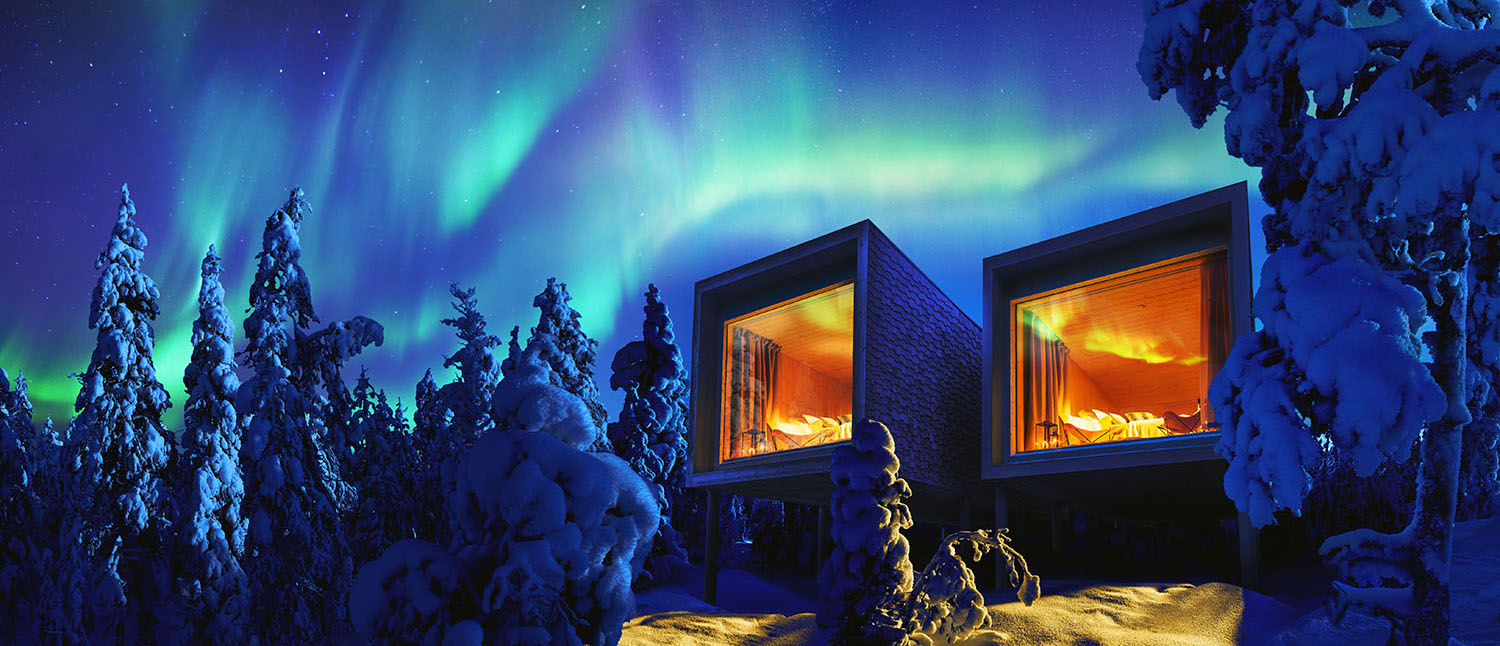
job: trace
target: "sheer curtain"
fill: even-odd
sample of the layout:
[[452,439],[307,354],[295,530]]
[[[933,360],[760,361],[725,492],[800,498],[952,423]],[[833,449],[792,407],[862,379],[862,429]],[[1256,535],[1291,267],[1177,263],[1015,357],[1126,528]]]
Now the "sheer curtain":
[[[1202,265],[1201,272],[1202,313],[1201,326],[1202,341],[1205,358],[1202,389],[1205,394],[1212,379],[1226,361],[1231,340],[1229,336],[1230,323],[1227,257],[1219,256],[1208,260]],[[1215,421],[1213,413],[1205,400],[1203,422]]]
[[735,328],[732,333],[730,379],[730,444],[732,456],[743,454],[753,441],[764,441],[770,415],[770,407],[775,398],[777,369],[779,365],[781,346],[775,342],[742,328]]
[[1026,342],[1023,349],[1024,374],[1025,430],[1023,435],[1026,439],[1020,450],[1034,449],[1042,438],[1038,436],[1041,422],[1061,423],[1060,413],[1067,387],[1067,364],[1070,352],[1066,345],[1042,320],[1029,310],[1023,310],[1024,329]]

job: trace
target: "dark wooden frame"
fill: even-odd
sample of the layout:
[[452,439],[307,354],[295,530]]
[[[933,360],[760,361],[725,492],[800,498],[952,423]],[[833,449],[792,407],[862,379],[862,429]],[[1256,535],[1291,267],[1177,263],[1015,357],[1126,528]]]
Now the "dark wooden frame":
[[718,454],[723,361],[723,323],[734,318],[846,280],[854,280],[852,382],[854,419],[874,418],[890,427],[902,464],[902,476],[913,486],[912,508],[928,518],[952,520],[962,517],[964,505],[987,504],[988,492],[974,493],[979,476],[971,457],[979,448],[979,328],[870,221],[866,220],[695,283],[691,378],[689,486],[826,507],[832,484],[829,474],[831,452],[840,442],[721,461]]
[[[728,320],[845,280],[854,280],[853,414],[857,420],[863,413],[864,310],[865,306],[862,226],[861,222],[695,283],[690,406],[690,457],[687,475],[689,487],[722,489],[750,481],[764,484],[732,487],[736,492],[803,503],[826,505],[828,500],[801,494],[816,479],[826,480],[832,448],[843,442],[719,462],[720,407],[722,400],[723,325]],[[823,487],[812,486],[809,494]]]
[[1219,434],[1209,433],[1010,454],[1011,412],[1010,304],[1011,300],[1215,247],[1228,247],[1231,340],[1253,329],[1250,311],[1251,274],[1247,187],[1241,182],[984,259],[983,267],[983,394],[980,478],[995,479],[1222,459],[1212,451]]

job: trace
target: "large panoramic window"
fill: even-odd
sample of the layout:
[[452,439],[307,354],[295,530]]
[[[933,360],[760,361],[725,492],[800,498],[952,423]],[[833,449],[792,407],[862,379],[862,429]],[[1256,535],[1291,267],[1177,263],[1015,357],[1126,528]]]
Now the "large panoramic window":
[[1228,256],[1215,249],[1011,301],[1012,376],[1012,453],[1147,439],[1214,431],[1218,428],[1205,401],[1208,385],[1222,364],[1229,348]]
[[853,282],[843,282],[726,322],[720,453],[721,461],[821,445],[849,439],[853,396]]

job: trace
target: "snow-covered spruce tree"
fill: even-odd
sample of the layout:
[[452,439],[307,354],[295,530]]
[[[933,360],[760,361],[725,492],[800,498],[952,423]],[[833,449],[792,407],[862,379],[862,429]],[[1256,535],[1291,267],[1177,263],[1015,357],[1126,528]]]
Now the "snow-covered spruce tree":
[[0,367],[0,379],[5,379],[6,383],[0,385],[0,425],[8,425],[12,432],[16,434],[18,442],[27,455],[30,461],[34,461],[33,455],[38,451],[34,445],[38,442],[39,429],[33,419],[34,409],[29,397],[29,385],[23,373],[19,371],[15,380],[11,383]]
[[614,451],[648,482],[662,509],[659,531],[638,582],[660,581],[669,576],[674,568],[687,564],[687,556],[671,521],[671,501],[683,496],[687,449],[685,434],[688,388],[680,351],[674,341],[672,323],[665,304],[660,301],[657,288],[651,283],[645,293],[645,320],[642,327],[642,339],[628,343],[616,353],[612,363],[611,389],[625,390],[625,401],[618,421],[608,424],[607,433]]
[[193,353],[183,378],[188,394],[184,407],[184,429],[181,442],[186,469],[174,524],[178,605],[167,634],[177,643],[237,644],[246,642],[244,628],[249,606],[247,579],[240,563],[244,555],[246,524],[240,512],[244,491],[239,462],[242,426],[233,402],[240,383],[234,371],[233,324],[224,304],[220,259],[212,245],[202,261],[197,320],[193,323]]
[[[45,486],[50,487],[54,485],[58,474],[58,467],[62,450],[62,438],[49,414],[44,419],[43,423],[36,427],[36,433],[28,454],[30,461],[32,480],[39,483],[38,487]],[[43,504],[49,508],[49,518],[55,518],[55,514],[50,513],[51,504]],[[42,502],[49,503],[50,497]]]
[[[1494,3],[1459,0],[1351,2],[1324,0],[1152,0],[1146,4],[1147,27],[1138,69],[1155,99],[1171,90],[1197,127],[1221,105],[1229,110],[1224,127],[1228,152],[1263,170],[1260,190],[1275,211],[1264,220],[1269,252],[1254,310],[1265,328],[1239,339],[1209,393],[1225,430],[1218,448],[1230,461],[1225,490],[1257,525],[1268,524],[1277,508],[1298,511],[1308,483],[1307,468],[1318,455],[1315,437],[1325,438],[1367,475],[1386,457],[1401,457],[1420,436],[1419,492],[1411,523],[1395,535],[1360,530],[1329,539],[1321,550],[1340,570],[1335,607],[1363,606],[1392,619],[1394,641],[1438,645],[1448,640],[1451,532],[1464,462],[1475,480],[1489,478],[1487,460],[1461,458],[1479,384],[1493,378],[1495,343],[1471,343],[1471,309],[1487,310],[1493,276],[1477,274],[1472,260],[1494,246],[1500,229],[1500,178],[1491,163],[1500,152],[1500,35]],[[1416,331],[1430,317],[1435,330],[1421,337],[1433,361],[1422,364]]]
[[534,298],[534,306],[540,310],[539,324],[531,329],[531,340],[540,335],[550,335],[553,339],[552,345],[543,347],[543,357],[554,372],[554,384],[579,397],[585,402],[596,427],[596,437],[589,450],[607,452],[611,450],[605,430],[609,414],[598,400],[598,388],[594,380],[593,369],[598,343],[583,332],[580,322],[580,314],[567,304],[572,300],[564,283],[557,282],[555,278],[549,278],[545,289]]
[[487,333],[485,317],[479,311],[474,288],[462,289],[456,283],[449,286],[454,301],[452,306],[459,316],[442,320],[443,324],[452,327],[462,346],[444,361],[444,368],[458,368],[459,379],[439,389],[439,395],[451,414],[448,426],[452,453],[467,447],[478,437],[489,430],[492,425],[490,417],[491,395],[501,378],[500,359],[495,356],[494,349],[500,342],[499,338]]
[[356,316],[347,321],[336,321],[311,334],[296,330],[296,360],[290,379],[308,401],[312,402],[314,435],[318,440],[319,454],[328,489],[335,493],[336,505],[342,514],[353,508],[357,494],[345,472],[351,468],[353,448],[348,437],[351,396],[342,377],[342,366],[369,345],[380,346],[383,342],[383,328],[378,322],[363,316]]
[[1472,283],[1468,326],[1469,336],[1468,345],[1470,397],[1469,404],[1475,418],[1464,430],[1456,515],[1459,520],[1488,517],[1500,511],[1500,390],[1494,386],[1500,374],[1500,281],[1492,279],[1500,274],[1500,245],[1489,242],[1471,247],[1471,276],[1477,277]]
[[448,532],[442,488],[442,465],[448,454],[438,440],[446,431],[448,412],[438,394],[438,388],[429,368],[416,386],[413,415],[412,448],[417,465],[413,474],[417,481],[413,494],[419,502],[413,512],[415,538],[446,544]]
[[550,335],[540,334],[517,358],[513,372],[501,382],[492,399],[496,430],[481,437],[444,476],[453,542],[449,551],[418,540],[399,542],[362,570],[350,604],[356,630],[376,643],[546,644],[611,646],[619,641],[623,624],[632,614],[635,601],[629,585],[650,548],[650,539],[659,521],[657,505],[645,482],[616,456],[583,451],[597,434],[589,411],[583,400],[555,385],[540,346],[552,343]]
[[413,416],[413,431],[415,444],[423,450],[425,459],[427,447],[436,441],[443,428],[447,423],[447,413],[438,394],[439,390],[430,369],[428,369],[415,387],[415,406]]
[[912,494],[907,482],[897,476],[899,465],[890,431],[881,423],[866,418],[853,426],[850,444],[834,448],[831,458],[831,475],[835,486],[831,503],[833,549],[818,576],[821,597],[817,613],[817,625],[828,631],[834,644],[903,644],[906,635],[898,609],[912,589],[913,575],[907,540],[900,531],[912,526],[911,514],[903,501]]
[[255,374],[237,390],[236,407],[246,424],[240,458],[245,487],[243,514],[250,526],[243,565],[250,582],[253,598],[247,632],[264,643],[320,643],[342,624],[343,593],[351,567],[320,441],[312,424],[316,414],[313,403],[292,383],[288,366],[296,362],[296,330],[314,321],[306,277],[299,265],[300,251],[298,228],[307,207],[300,189],[293,190],[286,204],[267,219],[257,273],[250,290],[250,313],[244,324],[247,342],[244,354]]
[[6,371],[0,367],[0,527],[6,528],[0,536],[0,597],[7,601],[0,605],[0,641],[7,643],[23,643],[39,640],[37,618],[34,613],[39,601],[35,594],[43,573],[38,567],[43,547],[37,544],[41,507],[35,483],[32,479],[32,465],[22,438],[33,432],[30,405],[22,383],[13,391]]
[[356,566],[370,561],[398,540],[413,538],[417,523],[415,518],[419,505],[424,502],[417,474],[418,465],[406,420],[399,408],[393,409],[384,392],[375,390],[362,370],[354,391],[355,426],[359,442],[350,476],[359,496],[349,524],[350,544]]
[[62,641],[129,642],[152,639],[152,612],[160,590],[156,575],[166,532],[167,493],[159,476],[169,460],[169,447],[159,415],[170,406],[168,393],[157,378],[153,364],[154,332],[150,323],[159,313],[157,284],[141,270],[147,238],[132,219],[136,212],[127,187],[122,187],[121,203],[111,237],[95,264],[102,270],[92,296],[89,327],[97,330],[97,343],[86,372],[78,376],[81,384],[69,433],[70,449],[62,495],[67,496],[60,550],[73,553],[66,559],[73,564],[62,572],[74,597],[61,609],[60,624],[52,626]]

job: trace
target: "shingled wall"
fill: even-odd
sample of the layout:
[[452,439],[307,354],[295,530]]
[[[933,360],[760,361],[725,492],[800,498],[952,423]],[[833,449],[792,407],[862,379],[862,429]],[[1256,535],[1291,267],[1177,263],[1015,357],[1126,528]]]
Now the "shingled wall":
[[891,428],[903,478],[956,490],[968,489],[978,482],[981,443],[981,330],[928,279],[882,232],[869,225],[866,295],[865,415]]

